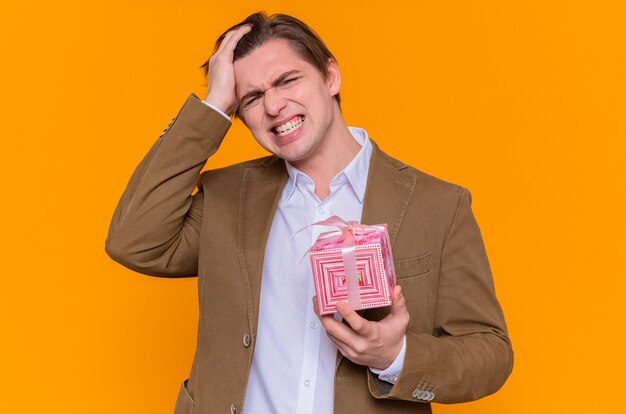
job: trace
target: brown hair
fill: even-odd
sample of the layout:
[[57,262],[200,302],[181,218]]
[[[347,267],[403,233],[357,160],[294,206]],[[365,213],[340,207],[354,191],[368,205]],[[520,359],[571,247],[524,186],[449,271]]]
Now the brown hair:
[[[242,58],[272,39],[283,39],[289,42],[296,53],[319,70],[325,80],[329,74],[327,65],[329,59],[336,60],[319,36],[308,26],[303,22],[294,17],[284,14],[275,14],[268,16],[264,11],[251,14],[243,21],[234,25],[221,34],[215,45],[214,52],[217,50],[228,32],[243,25],[252,24],[252,29],[241,38],[234,50],[234,60]],[[209,64],[209,59],[201,67],[204,71],[204,76],[208,78]],[[340,96],[338,92],[335,98],[340,105]]]

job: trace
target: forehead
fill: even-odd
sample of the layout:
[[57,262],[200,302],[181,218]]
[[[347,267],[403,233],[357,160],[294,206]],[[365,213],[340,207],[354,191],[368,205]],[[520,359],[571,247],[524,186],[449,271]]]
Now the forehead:
[[250,90],[255,89],[265,89],[271,86],[271,82],[283,73],[294,70],[305,72],[318,71],[310,63],[300,56],[286,40],[280,39],[273,39],[256,49],[246,56],[235,61],[233,65],[236,85],[237,94],[240,96]]

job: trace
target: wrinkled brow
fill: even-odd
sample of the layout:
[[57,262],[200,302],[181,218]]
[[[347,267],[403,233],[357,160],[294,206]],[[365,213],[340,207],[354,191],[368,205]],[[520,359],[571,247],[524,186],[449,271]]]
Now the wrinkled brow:
[[[292,75],[300,73],[300,71],[296,70],[292,70],[283,73],[280,75],[272,82],[271,87],[276,87],[280,85],[287,78]],[[246,93],[240,100],[241,103],[245,102],[247,99],[261,95],[266,91],[258,89],[253,89]]]

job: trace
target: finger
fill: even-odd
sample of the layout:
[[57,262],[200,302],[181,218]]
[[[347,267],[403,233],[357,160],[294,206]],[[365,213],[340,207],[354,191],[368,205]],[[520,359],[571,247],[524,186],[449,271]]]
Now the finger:
[[218,48],[215,52],[214,55],[219,54],[225,47],[228,42],[232,36],[242,28],[245,27],[252,27],[251,26],[245,25],[229,31],[226,34],[222,40]]
[[[319,313],[317,313],[319,319],[322,324],[327,332],[330,330],[330,331],[334,332],[338,329],[341,329],[341,325],[343,325],[342,323],[334,319],[334,316],[331,314],[323,315],[319,315]],[[343,326],[346,328],[348,327]]]
[[341,322],[336,320],[332,314],[320,315],[319,308],[317,300],[317,296],[312,297],[314,310],[329,337],[334,338],[343,343],[353,342],[358,339],[358,336],[351,327],[347,326]]
[[351,346],[357,342],[361,339],[360,335],[354,331],[351,327],[341,322],[336,320],[332,315],[320,315],[320,320],[328,336],[334,338],[338,341],[349,346]]
[[317,301],[317,296],[313,296],[312,299],[314,312],[318,317],[320,321],[324,327],[332,325],[333,322],[337,322],[332,314],[320,315],[318,302]]
[[408,313],[404,296],[402,293],[400,285],[395,285],[393,293],[393,300],[391,305],[390,314],[394,316],[404,315]]
[[370,322],[363,318],[354,311],[351,307],[349,303],[342,301],[337,303],[336,308],[345,321],[349,324],[352,329],[362,335],[367,335],[370,331]]
[[[332,328],[330,330],[326,329],[325,330],[327,336],[335,345],[340,352],[345,356],[349,356],[351,357],[354,353],[354,349],[353,342],[359,339],[356,337],[352,338],[348,341],[343,340],[339,337],[330,332],[334,332]],[[340,322],[335,320],[331,315],[330,318],[326,318],[330,325],[338,324],[337,328],[342,329],[349,328]],[[323,326],[326,328],[326,325]]]
[[[225,38],[220,47],[222,53],[232,54],[236,46],[240,39],[252,29],[252,25],[244,25],[229,33],[228,39]],[[222,45],[224,46],[222,49]]]
[[350,347],[345,343],[333,336],[327,333],[328,338],[331,340],[336,347],[342,354],[342,355],[346,356],[350,355]]
[[216,51],[215,54],[217,54],[221,52],[223,50],[230,39],[240,27],[237,28],[232,30],[228,31],[222,40],[219,47]]
[[341,354],[349,359],[354,362],[361,365],[365,365],[368,358],[368,355],[366,341],[361,337],[356,338],[355,342],[345,342],[331,335],[328,335],[329,338],[334,344]]
[[218,55],[223,50],[228,39],[232,36],[233,32],[231,31],[227,33],[222,40],[218,48],[214,53],[214,55]]

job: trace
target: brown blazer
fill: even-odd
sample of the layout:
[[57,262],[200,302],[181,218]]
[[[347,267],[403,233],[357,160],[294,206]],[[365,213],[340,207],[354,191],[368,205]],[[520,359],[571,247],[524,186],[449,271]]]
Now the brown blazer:
[[[106,242],[106,251],[112,259],[137,272],[160,277],[198,276],[199,319],[197,348],[189,377],[181,385],[174,414],[241,412],[256,339],[260,289],[265,245],[280,194],[288,175],[283,160],[271,156],[199,174],[208,158],[216,152],[230,125],[225,118],[201,102],[195,94],[191,94],[180,111],[135,170],[114,213]],[[402,286],[411,320],[407,332],[407,345],[403,371],[394,386],[378,379],[367,367],[356,365],[338,353],[334,389],[335,413],[431,413],[429,401],[447,403],[470,401],[493,393],[501,387],[511,372],[513,355],[502,311],[495,294],[491,272],[479,229],[470,208],[471,196],[467,190],[425,174],[390,157],[374,144],[361,222],[369,224],[387,223],[392,244],[398,283]],[[384,317],[389,308],[363,311],[365,317],[374,321]]]

